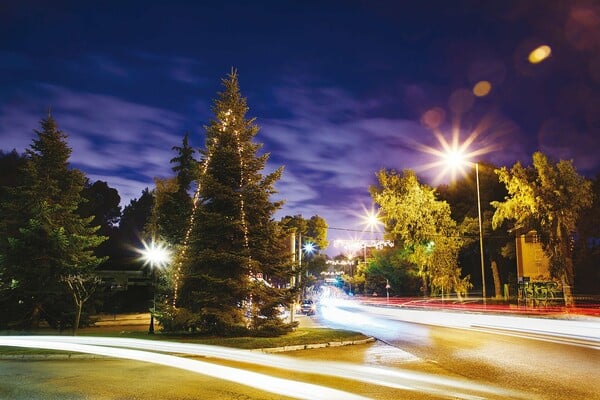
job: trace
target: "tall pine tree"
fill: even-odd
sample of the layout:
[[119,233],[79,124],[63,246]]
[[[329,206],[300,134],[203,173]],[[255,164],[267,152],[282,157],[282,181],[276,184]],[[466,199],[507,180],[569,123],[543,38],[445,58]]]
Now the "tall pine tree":
[[3,203],[3,209],[12,208],[16,217],[10,222],[15,225],[2,229],[11,234],[3,239],[0,245],[0,267],[6,280],[11,282],[9,293],[3,299],[2,309],[11,311],[10,320],[16,325],[36,328],[43,319],[52,325],[63,326],[70,325],[74,307],[67,279],[75,276],[93,281],[93,270],[102,261],[95,256],[93,250],[105,239],[95,234],[97,227],[90,226],[93,217],[81,218],[76,211],[83,200],[81,195],[86,178],[82,172],[69,166],[71,150],[67,144],[67,136],[59,130],[53,118],[49,116],[41,122],[42,131],[36,131],[37,137],[26,152],[26,163],[23,172],[23,186],[12,191],[7,202]]
[[198,174],[198,162],[194,159],[193,155],[195,151],[189,144],[189,134],[186,133],[183,139],[181,147],[175,145],[172,149],[177,152],[177,156],[169,160],[173,165],[172,169],[176,174],[175,179],[157,182],[157,200],[154,211],[156,218],[156,225],[157,235],[171,245],[180,245],[183,241],[185,233],[189,225],[189,221],[193,206],[191,197],[189,193],[191,186]]
[[273,185],[281,177],[282,167],[271,174],[262,175],[269,154],[257,155],[262,145],[252,142],[259,129],[254,119],[246,119],[246,99],[241,96],[236,71],[223,80],[224,91],[218,94],[212,109],[215,117],[206,128],[206,141],[199,174],[199,196],[191,233],[181,268],[181,284],[177,299],[180,314],[189,315],[184,324],[188,329],[221,334],[252,331],[256,334],[277,334],[291,328],[280,319],[278,306],[289,302],[290,291],[270,284],[269,280],[285,279],[290,272],[290,257],[286,249],[283,229],[273,220],[273,215],[282,203],[270,201],[270,196],[275,193]]

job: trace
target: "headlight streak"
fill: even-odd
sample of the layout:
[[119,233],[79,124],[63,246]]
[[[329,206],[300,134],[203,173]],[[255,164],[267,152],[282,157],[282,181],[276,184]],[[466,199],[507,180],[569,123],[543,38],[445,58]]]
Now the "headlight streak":
[[[135,350],[74,343],[68,343],[65,338],[55,337],[62,340],[55,341],[48,337],[1,337],[0,346],[28,347],[80,352],[118,358],[147,362],[181,369],[248,386],[268,392],[299,399],[320,399],[325,400],[336,399],[365,400],[369,398],[342,391],[307,383],[272,377],[266,375],[211,363],[151,352]],[[148,347],[152,347],[153,341],[148,341]]]
[[[497,329],[501,334],[503,329],[514,336],[520,333],[528,335],[523,337],[572,345],[600,350],[600,323],[597,319],[583,320],[566,320],[556,319],[471,313],[464,313],[453,311],[414,310],[390,307],[381,307],[362,305],[352,301],[337,301],[345,307],[351,307],[371,315],[376,315],[395,320],[422,324],[474,330],[483,329]],[[359,313],[354,313],[354,318],[359,318]]]
[[[196,368],[190,369],[180,362],[181,358],[152,353],[138,352],[150,355],[143,359],[124,356],[135,351],[122,348],[133,348],[209,357],[264,366],[292,371],[308,371],[312,374],[318,374],[353,380],[396,389],[434,394],[443,398],[477,400],[496,396],[500,398],[531,399],[531,395],[454,379],[439,377],[423,373],[380,367],[363,366],[345,363],[301,360],[295,358],[264,354],[248,351],[215,346],[151,340],[120,338],[48,336],[24,336],[16,338],[0,336],[0,345],[8,345],[22,347],[34,347],[78,351],[157,363],[204,374],[217,378],[224,379],[272,392],[270,383],[264,383],[267,388],[254,384],[270,378],[262,374],[260,379],[254,378],[242,380],[238,373],[215,369],[210,373],[205,373],[216,365],[197,361],[203,365],[202,369]],[[283,387],[294,393],[273,392],[296,398],[301,393],[292,386],[300,383],[288,380]],[[319,387],[319,392],[313,390],[308,398],[315,399],[322,398],[326,399],[339,398],[325,393],[321,398],[315,395],[322,390],[335,390]],[[109,354],[99,353],[97,349],[107,349]],[[168,361],[161,362],[159,356],[169,357]],[[116,346],[117,348],[97,347],[99,346]],[[243,371],[227,367],[220,367],[236,371]],[[72,346],[84,346],[78,350]],[[346,400],[354,397],[342,396]],[[58,349],[52,345],[64,346]]]

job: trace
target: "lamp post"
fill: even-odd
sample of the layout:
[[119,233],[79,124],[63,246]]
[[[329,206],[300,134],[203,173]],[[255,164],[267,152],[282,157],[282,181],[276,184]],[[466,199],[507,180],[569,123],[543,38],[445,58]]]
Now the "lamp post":
[[482,222],[481,205],[480,193],[479,174],[478,162],[469,162],[464,159],[464,155],[458,151],[449,151],[443,155],[448,165],[453,168],[466,164],[475,165],[476,179],[477,202],[478,214],[479,240],[481,269],[482,277],[482,294],[484,305],[486,302],[486,291],[485,276],[484,259],[483,236]]
[[156,311],[156,291],[157,281],[156,268],[161,268],[167,265],[170,261],[170,253],[166,246],[161,243],[157,243],[152,240],[149,245],[144,242],[142,242],[144,249],[136,250],[141,254],[140,259],[144,262],[144,266],[149,265],[154,277],[153,288],[153,306],[151,314],[148,334],[154,334],[154,315]]
[[[379,219],[379,215],[380,211],[375,211],[372,207],[371,210],[365,210],[366,212],[362,219],[363,219],[363,223],[368,230],[373,234],[375,231],[379,231],[378,227],[383,223]],[[367,254],[366,249],[367,247],[366,242],[363,242],[363,249],[364,263],[366,268],[367,262]]]
[[476,179],[477,198],[478,210],[479,239],[480,249],[480,256],[482,279],[482,291],[483,301],[485,305],[486,299],[485,271],[484,264],[484,260],[483,237],[482,223],[481,206],[480,193],[479,176],[479,172],[478,163],[475,163]]

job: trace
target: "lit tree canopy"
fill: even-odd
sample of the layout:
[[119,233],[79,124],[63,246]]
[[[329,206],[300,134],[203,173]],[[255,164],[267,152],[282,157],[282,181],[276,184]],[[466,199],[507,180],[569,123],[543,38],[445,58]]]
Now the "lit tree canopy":
[[293,216],[286,216],[282,218],[281,223],[287,230],[295,229],[296,233],[301,234],[303,243],[310,242],[316,246],[315,251],[319,252],[323,251],[328,247],[327,234],[328,225],[324,218],[317,215],[312,216],[310,219],[306,219],[300,215],[295,215]]
[[516,163],[510,170],[504,167],[496,171],[500,180],[505,184],[509,194],[505,202],[492,202],[496,210],[492,221],[495,228],[500,226],[507,220],[513,221],[514,229],[519,231],[536,230],[540,237],[544,250],[550,261],[551,276],[562,279],[566,305],[571,305],[573,301],[571,291],[573,283],[572,238],[576,228],[577,220],[582,210],[591,206],[592,198],[591,183],[577,173],[571,162],[562,160],[555,164],[551,163],[544,154],[537,152],[533,156],[533,166],[524,168],[520,163]]
[[428,278],[433,288],[441,290],[447,293],[451,290],[464,294],[468,286],[468,278],[461,279],[457,261],[458,251],[462,245],[456,222],[452,219],[449,205],[444,201],[437,200],[435,190],[425,185],[420,184],[414,172],[410,170],[404,170],[402,174],[392,170],[380,170],[377,175],[379,185],[370,187],[371,197],[380,207],[380,218],[384,223],[387,236],[401,246],[408,249],[407,259],[419,267],[420,274],[423,278],[425,291]]

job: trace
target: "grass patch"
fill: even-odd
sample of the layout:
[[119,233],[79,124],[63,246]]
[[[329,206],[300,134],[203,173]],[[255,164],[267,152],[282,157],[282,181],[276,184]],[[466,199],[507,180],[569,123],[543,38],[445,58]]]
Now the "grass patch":
[[[158,332],[152,336],[143,331],[129,332],[90,332],[80,331],[79,336],[94,336],[128,338],[171,341],[177,342],[203,344],[229,347],[243,349],[255,349],[334,342],[362,340],[368,338],[360,333],[344,330],[317,328],[299,328],[294,331],[278,337],[210,337],[204,336],[167,334]],[[0,346],[0,355],[29,355],[37,354],[41,355],[52,354],[77,354],[72,352],[64,352],[56,350],[35,349]]]
[[53,355],[62,354],[68,354],[73,355],[82,353],[49,349],[44,349],[26,348],[16,347],[0,346],[0,356],[32,356],[36,355],[41,356]]
[[173,341],[178,342],[214,345],[244,349],[254,349],[318,343],[360,340],[367,337],[359,333],[345,330],[317,328],[299,328],[294,331],[278,337],[252,337],[248,336],[236,337],[220,337],[196,335],[178,334],[171,334],[158,332],[152,336],[143,331],[133,332],[115,332],[103,333],[99,332],[89,333],[82,332],[79,336],[103,336],[127,338]]

